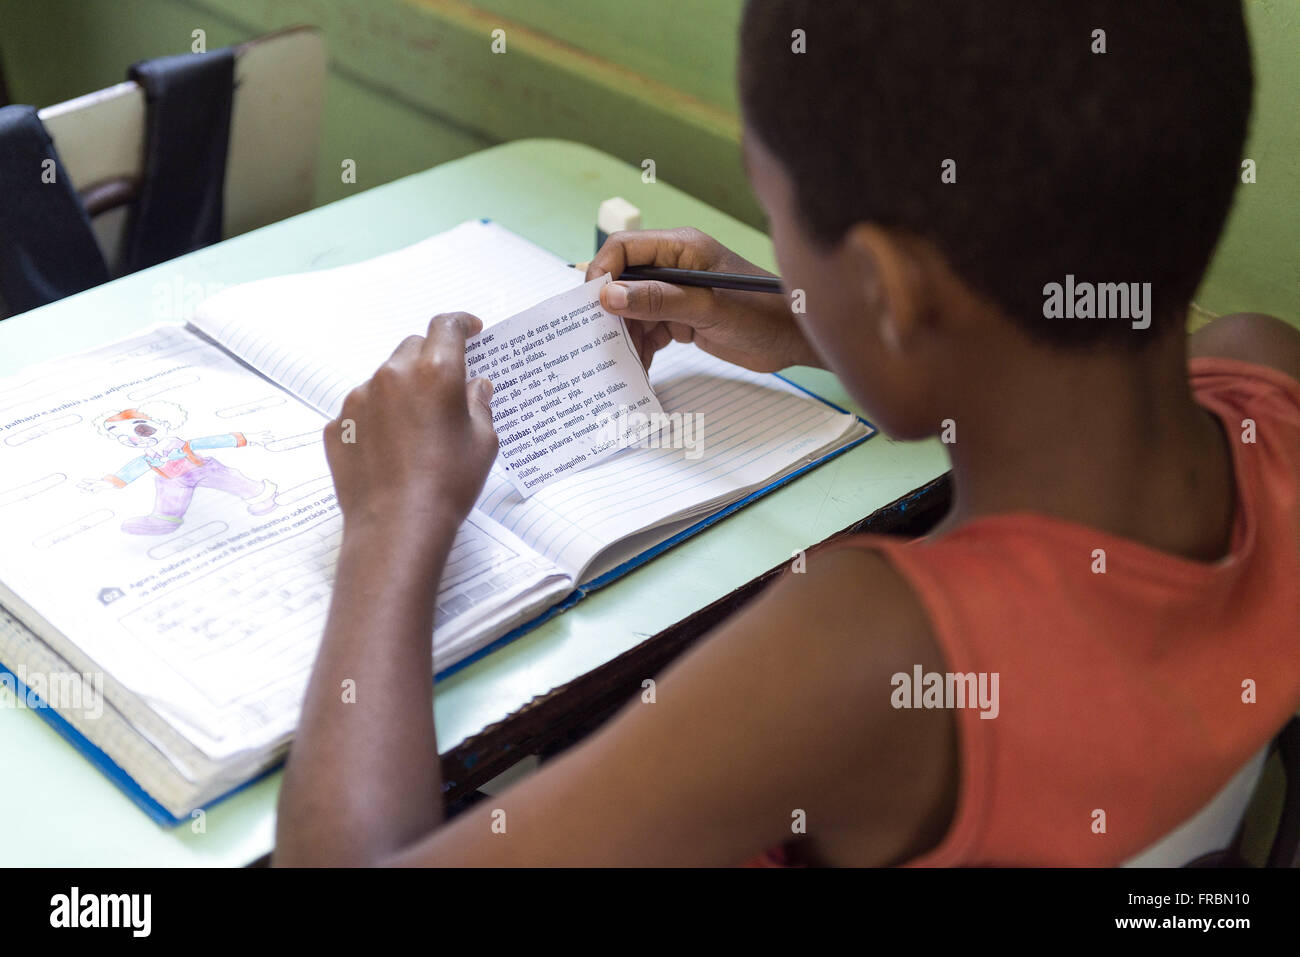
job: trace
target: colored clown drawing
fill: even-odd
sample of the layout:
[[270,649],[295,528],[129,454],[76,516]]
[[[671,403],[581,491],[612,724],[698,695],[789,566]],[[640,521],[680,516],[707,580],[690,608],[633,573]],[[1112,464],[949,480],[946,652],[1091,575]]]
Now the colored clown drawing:
[[83,491],[94,492],[123,487],[152,471],[157,495],[151,515],[128,519],[121,525],[124,532],[143,535],[165,535],[173,532],[181,525],[197,488],[207,488],[240,497],[252,515],[266,514],[276,507],[276,484],[254,480],[202,452],[213,449],[236,448],[268,441],[269,433],[250,437],[237,432],[186,440],[177,434],[187,417],[186,410],[172,403],[157,401],[107,413],[94,421],[99,433],[142,453],[111,475],[98,479],[86,479],[77,485]]

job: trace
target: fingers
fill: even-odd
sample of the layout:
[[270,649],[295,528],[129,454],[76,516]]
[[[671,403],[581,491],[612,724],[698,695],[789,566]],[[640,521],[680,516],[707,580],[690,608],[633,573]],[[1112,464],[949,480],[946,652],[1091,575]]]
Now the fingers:
[[714,249],[714,242],[705,234],[696,229],[684,228],[669,230],[648,230],[620,231],[609,236],[589,265],[586,274],[588,281],[608,272],[616,279],[627,266],[651,265],[658,266],[680,266],[684,268],[708,268],[708,260]]
[[465,382],[466,366],[465,354],[467,337],[481,331],[483,323],[476,317],[464,312],[440,314],[431,319],[426,337],[412,337],[399,346],[392,361],[401,362],[408,359],[420,375],[420,381],[448,396],[460,392],[460,385]]
[[323,442],[327,463],[333,473],[336,469],[343,449],[342,435],[343,421],[349,418],[349,410],[345,401],[345,405],[338,417],[327,423],[323,430]]
[[489,460],[495,459],[499,448],[499,439],[492,420],[491,400],[493,393],[492,383],[487,378],[476,378],[466,382],[466,402],[472,429],[478,433],[476,448],[484,450]]
[[639,331],[633,338],[633,343],[643,367],[648,369],[655,354],[674,340],[667,323],[645,323],[632,319],[628,324],[629,331],[635,328]]
[[644,368],[648,369],[655,353],[670,343],[673,338],[668,329],[667,323],[635,320],[627,320],[625,324],[633,348]]
[[[344,418],[354,412],[358,415],[371,401],[388,402],[403,394],[432,396],[450,410],[459,405],[473,413],[475,404],[484,406],[489,424],[491,385],[484,380],[466,393],[466,338],[481,331],[482,323],[476,316],[461,312],[436,315],[430,322],[426,336],[409,336],[400,343],[386,362],[378,368],[370,380],[353,390],[345,399],[343,410]],[[475,401],[466,402],[467,395]],[[477,397],[485,395],[481,403]]]
[[426,336],[411,335],[401,341],[390,357],[390,362],[402,363],[421,358],[439,365],[446,364],[464,366],[465,340],[481,331],[483,322],[467,312],[438,314],[430,322]]
[[672,320],[694,326],[716,318],[717,305],[712,290],[700,287],[685,287],[659,281],[611,282],[601,289],[601,304],[607,311],[625,318],[652,321]]
[[391,355],[388,362],[394,362],[403,363],[411,360],[418,356],[420,349],[424,342],[424,337],[413,335],[405,338],[400,342]]
[[[383,414],[391,413],[413,400],[424,406],[432,398],[435,405],[452,408],[464,401],[463,385],[466,375],[464,354],[466,329],[471,327],[468,314],[448,314],[434,317],[429,326],[427,336],[408,336],[400,342],[388,359],[377,368],[370,378],[350,391],[342,403],[340,419],[359,421],[378,410]],[[337,432],[337,422],[326,426],[327,451],[331,434]]]
[[676,322],[669,322],[664,324],[667,335],[669,339],[682,343],[691,343],[694,339],[694,329],[689,325]]
[[431,320],[421,353],[423,358],[440,366],[445,365],[449,368],[464,367],[465,359],[465,342],[468,337],[477,334],[482,328],[482,323],[477,317],[463,312],[439,314]]
[[491,400],[493,393],[493,386],[487,378],[476,378],[469,380],[466,384],[466,391],[467,405],[471,418],[480,424],[486,423],[489,430],[492,426]]
[[616,279],[627,266],[656,263],[661,255],[671,255],[671,249],[661,250],[663,239],[661,231],[623,231],[610,235],[590,262],[586,274],[587,282],[608,272]]

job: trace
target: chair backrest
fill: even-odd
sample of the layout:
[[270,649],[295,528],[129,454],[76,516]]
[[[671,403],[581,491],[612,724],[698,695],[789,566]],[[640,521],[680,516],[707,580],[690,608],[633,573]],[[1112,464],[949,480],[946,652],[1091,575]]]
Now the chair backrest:
[[1278,760],[1283,776],[1283,798],[1265,864],[1270,867],[1300,868],[1300,717],[1294,717],[1276,739]]
[[[312,206],[324,95],[326,60],[322,36],[316,28],[298,27],[249,41],[236,47],[235,78],[224,189],[223,239],[307,210]],[[146,107],[143,89],[136,82],[126,82],[40,110],[39,117],[54,143],[62,163],[91,214],[95,233],[112,275],[120,274],[121,249],[131,201],[144,171]]]
[[1253,756],[1223,788],[1198,812],[1163,838],[1121,865],[1125,867],[1182,867],[1203,857],[1231,846],[1261,774],[1272,743]]

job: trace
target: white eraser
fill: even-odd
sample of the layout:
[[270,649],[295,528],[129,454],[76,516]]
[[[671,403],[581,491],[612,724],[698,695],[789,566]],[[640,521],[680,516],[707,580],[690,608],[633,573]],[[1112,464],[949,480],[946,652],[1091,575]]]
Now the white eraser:
[[614,197],[602,202],[598,210],[597,223],[597,228],[606,234],[610,234],[623,230],[633,230],[641,228],[641,213],[639,209],[621,197]]

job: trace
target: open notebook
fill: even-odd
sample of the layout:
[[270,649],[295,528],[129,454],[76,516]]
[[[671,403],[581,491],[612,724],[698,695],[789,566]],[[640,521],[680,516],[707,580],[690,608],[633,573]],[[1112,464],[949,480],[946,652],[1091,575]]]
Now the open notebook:
[[[338,269],[276,278],[230,288],[201,305],[191,327],[159,326],[123,341],[32,368],[0,385],[0,683],[53,723],[159,821],[174,823],[277,763],[288,745],[327,611],[341,525],[321,442],[321,427],[406,335],[424,332],[430,314],[454,309],[475,312],[488,328],[544,298],[582,285],[582,277],[554,256],[491,222],[470,222],[392,254]],[[435,670],[441,675],[513,637],[747,501],[873,434],[870,425],[775,376],[750,373],[675,344],[657,355],[648,378],[665,412],[698,415],[705,428],[690,456],[680,448],[628,447],[599,464],[562,476],[523,498],[498,464],[456,541],[438,591],[433,640]]]

